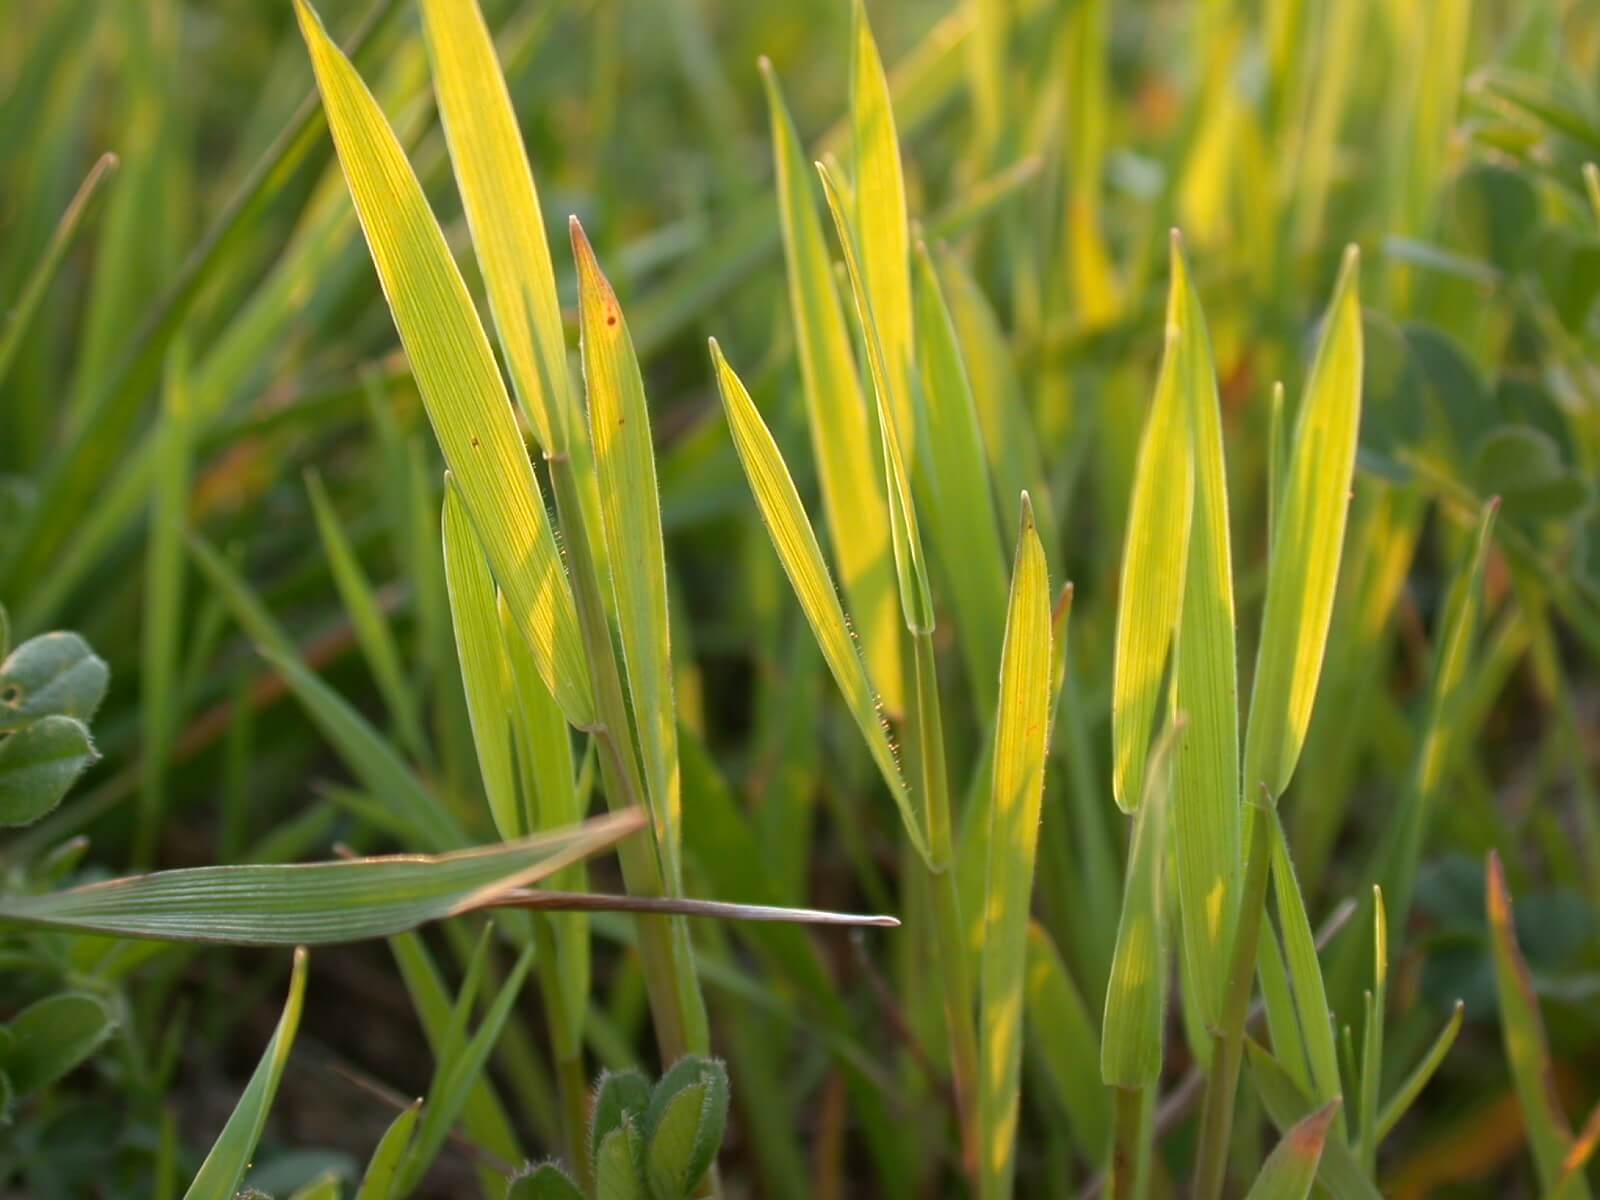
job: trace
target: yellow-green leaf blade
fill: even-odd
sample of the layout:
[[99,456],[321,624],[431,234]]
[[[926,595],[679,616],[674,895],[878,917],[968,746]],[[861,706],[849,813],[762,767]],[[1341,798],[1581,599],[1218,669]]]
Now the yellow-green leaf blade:
[[570,226],[579,282],[581,345],[591,441],[617,621],[645,773],[646,789],[668,887],[678,891],[680,826],[678,753],[669,630],[665,554],[650,420],[636,354],[619,303],[575,217]]
[[844,256],[865,344],[874,391],[887,490],[894,557],[903,617],[912,634],[932,633],[935,623],[931,593],[911,490],[911,477],[902,446],[901,426],[910,427],[910,416],[902,424],[894,414],[899,394],[878,328],[874,302],[866,281],[859,233],[849,214],[849,206],[836,175],[824,163],[817,164]]
[[1363,352],[1358,287],[1358,256],[1353,246],[1346,254],[1296,424],[1290,459],[1276,510],[1263,622],[1246,737],[1244,787],[1249,792],[1264,785],[1274,797],[1283,795],[1303,745],[1321,669],[1338,576],[1359,427]]
[[910,451],[914,428],[909,380],[913,353],[913,314],[906,199],[899,145],[886,73],[861,0],[856,0],[853,10],[850,83],[854,197],[853,223],[860,233],[861,280],[876,318],[898,436]]
[[981,968],[980,1079],[979,1083],[980,1169],[986,1195],[1009,1195],[1015,1168],[1015,1146],[1020,1097],[1023,1008],[1029,907],[1033,884],[1051,705],[1052,619],[1047,568],[1028,500],[1024,495],[1001,658],[990,819],[988,889]]
[[1267,1159],[1245,1200],[1304,1200],[1310,1193],[1335,1114],[1341,1102],[1335,1098],[1291,1127]]
[[1184,950],[1202,1016],[1213,1025],[1219,1020],[1238,885],[1240,847],[1239,740],[1234,610],[1226,476],[1215,368],[1206,324],[1179,241],[1174,235],[1168,324],[1178,326],[1184,397],[1192,436],[1194,496],[1176,655],[1175,705],[1185,718],[1185,735],[1174,773],[1174,831]]
[[880,710],[811,525],[776,444],[749,395],[714,341],[709,343],[720,392],[733,440],[757,505],[781,563],[832,674],[899,809],[906,831],[925,858],[927,849],[921,821],[916,815]]
[[341,165],[398,331],[437,438],[490,563],[545,676],[569,720],[582,727],[593,723],[593,706],[573,600],[533,471],[484,330],[415,174],[382,113],[352,65],[331,41],[305,0],[295,4]]
[[563,331],[551,256],[532,173],[505,81],[477,0],[424,0],[421,7],[440,115],[495,325],[517,396],[546,454],[560,454],[567,449],[565,425],[568,384]]
[[1112,703],[1114,798],[1125,813],[1134,811],[1144,791],[1143,772],[1183,598],[1193,499],[1193,466],[1180,332],[1169,325],[1163,359],[1137,454],[1121,572],[1114,653]]
[[811,189],[813,177],[771,66],[763,59],[762,70],[770,109],[776,179],[792,317],[812,445],[816,458],[821,497],[833,554],[871,679],[890,712],[900,712],[903,706],[902,653],[886,501],[873,459],[871,426],[828,250]]
[[1172,752],[1183,731],[1170,724],[1151,752],[1149,766],[1143,777],[1146,793],[1137,808],[1115,948],[1106,993],[1101,1042],[1101,1077],[1108,1086],[1136,1089],[1156,1083],[1161,1072],[1167,971],[1165,917],[1162,883]]
[[509,669],[496,602],[494,583],[474,530],[452,479],[446,481],[442,518],[442,538],[448,601],[470,724],[484,790],[496,830],[508,842],[529,832],[519,805],[508,715],[512,701]]

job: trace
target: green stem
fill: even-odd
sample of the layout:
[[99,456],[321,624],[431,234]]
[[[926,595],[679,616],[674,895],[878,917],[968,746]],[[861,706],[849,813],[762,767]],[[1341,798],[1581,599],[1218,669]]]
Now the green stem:
[[928,865],[934,910],[935,932],[950,1048],[952,1078],[965,1170],[976,1180],[979,1148],[977,1118],[978,1053],[969,965],[955,869],[949,795],[940,704],[931,637],[927,632],[913,634],[915,668],[914,713],[930,860]]
[[1111,1089],[1113,1101],[1113,1138],[1106,1191],[1111,1200],[1133,1200],[1143,1192],[1142,1181],[1144,1153],[1147,1137],[1145,1089],[1117,1087]]
[[[591,731],[598,745],[605,794],[610,808],[646,807],[639,769],[628,736],[628,716],[596,567],[588,543],[576,478],[569,455],[547,457],[595,696],[598,725]],[[705,1010],[683,919],[641,913],[636,917],[641,957],[662,1064],[669,1065],[687,1052],[707,1052],[709,1045]],[[626,889],[635,896],[665,895],[659,855],[653,840],[627,839],[617,847]]]
[[535,936],[540,965],[537,975],[546,1012],[560,1102],[562,1135],[566,1156],[576,1175],[581,1189],[586,1195],[593,1189],[592,1164],[587,1152],[588,1086],[581,1045],[572,1046],[569,1032],[574,1028],[557,966],[557,937],[554,922],[542,916],[535,919]]
[[1255,970],[1260,929],[1265,907],[1269,871],[1271,829],[1264,799],[1247,804],[1251,824],[1248,829],[1249,856],[1223,1005],[1221,1027],[1213,1039],[1211,1067],[1204,1096],[1194,1195],[1195,1200],[1217,1200],[1223,1189],[1247,1015]]

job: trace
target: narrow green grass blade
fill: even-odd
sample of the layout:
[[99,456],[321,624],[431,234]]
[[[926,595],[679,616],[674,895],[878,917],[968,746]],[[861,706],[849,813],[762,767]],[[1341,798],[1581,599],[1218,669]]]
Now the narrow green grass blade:
[[[1574,1137],[1556,1092],[1551,1056],[1532,979],[1516,939],[1511,902],[1498,852],[1490,849],[1486,864],[1486,905],[1502,1035],[1527,1138],[1544,1192],[1551,1195],[1563,1176],[1563,1163]],[[1587,1197],[1590,1193],[1581,1175],[1568,1183],[1563,1198]]]
[[1346,253],[1299,413],[1275,521],[1262,627],[1246,737],[1244,783],[1247,796],[1263,785],[1274,798],[1284,794],[1304,742],[1321,670],[1339,570],[1360,419],[1363,350],[1358,284],[1358,254],[1353,246]]
[[718,384],[733,440],[758,507],[780,561],[838,687],[896,803],[909,837],[925,858],[928,852],[922,822],[916,814],[879,706],[810,523],[779,450],[748,393],[712,339],[710,349]]
[[1375,1140],[1380,1144],[1404,1116],[1430,1080],[1447,1055],[1462,1027],[1464,1012],[1464,1003],[1457,1001],[1447,1022],[1416,1067],[1383,1107],[1377,1122]]
[[956,253],[936,253],[945,296],[968,370],[989,473],[996,492],[1002,527],[1008,528],[1020,521],[1018,498],[1024,490],[1033,498],[1036,523],[1047,561],[1054,563],[1063,550],[1048,475],[1009,343],[990,302]]
[[415,174],[380,109],[351,64],[327,36],[306,0],[296,0],[296,9],[346,180],[396,325],[436,435],[497,580],[533,649],[541,670],[572,724],[583,727],[593,723],[594,711],[574,604],[531,464],[482,325]]
[[1292,989],[1276,933],[1268,922],[1262,926],[1258,939],[1258,969],[1269,1036],[1273,1052],[1278,1061],[1302,1091],[1310,1091],[1309,1070]]
[[817,164],[845,258],[872,379],[888,495],[892,540],[903,618],[912,634],[930,634],[935,626],[932,598],[911,490],[911,478],[903,447],[902,428],[913,428],[909,414],[903,422],[895,416],[897,386],[877,324],[874,301],[864,274],[861,243],[836,175],[824,164]]
[[533,961],[534,949],[530,946],[522,953],[501,987],[476,1032],[452,1053],[441,1058],[422,1113],[422,1119],[400,1168],[398,1192],[403,1196],[414,1190],[438,1154],[451,1129],[484,1072],[489,1056],[499,1039]]
[[[1007,605],[1002,546],[971,385],[934,265],[926,247],[919,243],[915,253],[914,285],[917,377],[921,385],[922,419],[919,426],[926,439],[925,474],[934,497],[928,525],[943,564],[979,722],[988,725],[994,714],[993,683],[1000,673],[999,649],[1004,635]],[[1033,532],[1032,513],[1025,520]]]
[[[1275,812],[1270,814],[1272,880],[1288,969],[1309,1066],[1313,1100],[1323,1104],[1342,1095],[1342,1089],[1332,1019],[1314,937],[1281,822]],[[1338,1137],[1344,1141],[1344,1119],[1342,1110],[1334,1114]]]
[[439,108],[476,255],[483,274],[491,310],[516,395],[544,452],[552,455],[567,452],[566,419],[569,386],[564,337],[551,254],[528,157],[494,47],[477,0],[424,0],[421,8]]
[[844,314],[813,192],[813,176],[769,62],[761,60],[770,111],[774,159],[791,310],[812,446],[816,459],[821,498],[832,552],[872,682],[890,712],[903,711],[902,641],[896,606],[891,539],[884,493],[873,458],[871,425]]
[[1150,764],[1144,775],[1145,794],[1135,814],[1122,907],[1102,1021],[1101,1052],[1101,1079],[1108,1086],[1135,1090],[1158,1082],[1162,1065],[1167,981],[1165,903],[1162,892],[1172,756],[1183,733],[1181,726],[1169,725],[1150,753]]
[[1033,882],[1050,722],[1052,649],[1051,606],[1047,569],[1028,500],[1024,494],[1001,659],[990,818],[988,880],[980,973],[980,1194],[1001,1198],[1011,1195],[1021,1086],[1022,1026],[1028,918]]
[[483,786],[497,833],[508,842],[534,831],[523,815],[518,793],[509,714],[512,706],[510,669],[493,580],[475,532],[452,480],[447,479],[442,514],[442,542],[450,612],[466,701]]
[[288,996],[277,1027],[251,1079],[185,1195],[185,1200],[231,1200],[238,1190],[254,1155],[298,1028],[304,997],[308,956],[303,948],[296,948]]
[[1339,1101],[1334,1099],[1298,1122],[1288,1131],[1266,1161],[1247,1195],[1246,1200],[1305,1200],[1311,1190]]
[[658,850],[669,893],[681,893],[679,769],[664,545],[650,419],[637,358],[622,310],[575,216],[569,224],[579,280],[581,345],[590,432],[617,623]]
[[396,1183],[399,1166],[409,1144],[422,1102],[418,1100],[403,1110],[389,1126],[372,1154],[355,1195],[355,1200],[394,1200],[397,1193]]
[[1144,770],[1183,599],[1193,505],[1193,456],[1182,331],[1169,323],[1165,349],[1153,399],[1137,453],[1119,586],[1112,689],[1113,794],[1123,812],[1134,812],[1145,790]]
[[1098,1053],[1097,1036],[1089,1010],[1047,931],[1036,921],[1028,929],[1026,1003],[1029,1054],[1037,1057],[1041,1075],[1054,1091],[1068,1118],[1066,1133],[1081,1154],[1090,1162],[1102,1162],[1109,1144],[1110,1126],[1106,1092],[1097,1079],[1082,1067]]
[[1194,498],[1176,654],[1175,705],[1185,718],[1184,750],[1175,766],[1173,805],[1177,873],[1184,951],[1200,1012],[1209,1026],[1219,1022],[1239,885],[1240,823],[1238,699],[1231,547],[1219,400],[1209,334],[1179,239],[1173,234],[1167,325],[1179,328],[1179,357],[1193,443]]
[[850,223],[859,231],[860,285],[871,304],[857,304],[873,314],[882,348],[885,378],[897,435],[910,461],[915,431],[910,380],[913,360],[913,311],[906,198],[899,147],[887,77],[861,0],[853,3],[850,94],[854,204],[841,210],[853,218]]
[[421,727],[413,691],[407,679],[393,634],[368,578],[340,522],[319,474],[310,470],[305,480],[316,524],[338,592],[372,675],[397,725],[406,748],[413,756],[426,761],[428,744]]
[[192,868],[124,878],[53,893],[9,896],[0,901],[0,921],[25,926],[58,928],[164,940],[250,945],[300,945],[338,943],[390,935],[488,904],[509,890],[542,879],[564,866],[604,850],[640,827],[643,816],[631,810],[515,842],[433,856],[407,855],[297,865],[244,865]]
[[114,174],[118,165],[117,155],[106,152],[99,158],[83,180],[61,217],[42,256],[29,274],[22,291],[7,313],[0,327],[0,385],[4,382],[12,362],[51,283],[55,277],[100,186]]
[[1363,1168],[1370,1174],[1376,1172],[1378,1097],[1381,1082],[1383,1055],[1383,1028],[1386,1010],[1386,990],[1388,966],[1387,923],[1381,887],[1374,885],[1374,965],[1373,986],[1366,998],[1359,1094],[1357,1149]]

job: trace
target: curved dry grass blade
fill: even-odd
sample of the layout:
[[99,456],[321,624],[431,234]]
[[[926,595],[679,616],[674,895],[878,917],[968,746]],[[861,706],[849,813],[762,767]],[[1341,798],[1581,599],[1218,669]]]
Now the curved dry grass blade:
[[895,599],[891,541],[884,493],[873,459],[871,428],[843,309],[811,187],[812,174],[769,62],[762,58],[761,69],[768,96],[792,320],[823,509],[840,580],[854,618],[871,681],[891,713],[903,711],[902,646]]
[[1245,794],[1263,785],[1274,798],[1284,794],[1304,741],[1319,680],[1339,570],[1360,419],[1363,347],[1358,285],[1359,254],[1353,246],[1347,250],[1299,414],[1276,515],[1258,657],[1245,744]]
[[551,254],[527,153],[490,35],[477,0],[424,0],[421,9],[441,119],[494,322],[516,395],[546,455],[567,452],[566,415],[570,401],[564,337]]
[[1113,794],[1123,812],[1134,812],[1145,790],[1144,772],[1162,687],[1182,605],[1193,502],[1193,467],[1181,330],[1169,324],[1156,388],[1137,454],[1119,587],[1112,688]]
[[816,164],[844,254],[866,350],[877,406],[877,415],[889,504],[891,533],[903,616],[908,629],[914,634],[929,634],[936,627],[932,598],[911,490],[911,480],[901,427],[912,429],[909,414],[903,423],[896,417],[897,387],[888,354],[880,335],[873,299],[866,280],[858,232],[849,215],[849,206],[836,174],[824,163]]
[[1336,1098],[1295,1124],[1284,1136],[1268,1158],[1245,1200],[1304,1200],[1310,1193],[1335,1114],[1341,1102]]
[[493,580],[476,535],[452,479],[447,472],[441,526],[447,595],[470,725],[486,798],[497,833],[508,842],[531,831],[522,811],[517,787],[509,717],[512,707],[510,671]]
[[1179,353],[1192,440],[1194,495],[1176,655],[1174,704],[1186,719],[1184,749],[1175,766],[1173,789],[1175,851],[1185,957],[1201,1014],[1212,1027],[1220,1020],[1229,946],[1239,891],[1240,825],[1238,701],[1231,549],[1219,399],[1209,334],[1176,231],[1171,245],[1171,287],[1166,321],[1179,329]]
[[593,701],[572,597],[535,476],[483,327],[414,171],[377,104],[351,64],[328,37],[306,0],[296,0],[296,11],[314,69],[341,165],[398,331],[439,444],[498,581],[553,693],[574,725],[585,728],[594,721]]
[[[637,358],[622,310],[575,216],[569,227],[578,273],[581,344],[590,433],[616,617],[656,841],[669,894],[681,891],[679,769],[664,546],[650,419]],[[614,735],[625,739],[627,730],[614,730]]]
[[899,809],[907,834],[926,860],[928,849],[922,825],[915,812],[879,707],[812,528],[780,452],[743,385],[712,338],[710,350],[729,427],[753,495],[781,563],[832,674]]
[[1031,504],[1024,492],[1001,660],[990,817],[988,879],[980,979],[979,1162],[981,1196],[1009,1197],[1015,1173],[1015,1143],[1020,1103],[1023,1007],[1029,907],[1033,885],[1052,697],[1052,610],[1046,562],[1033,521]]
[[0,921],[20,926],[68,929],[150,939],[249,945],[303,945],[337,943],[387,936],[486,905],[511,888],[521,887],[613,845],[645,823],[638,809],[592,819],[578,826],[509,843],[432,856],[406,855],[295,865],[247,865],[192,868],[112,880],[54,893],[0,898]]
[[238,1190],[254,1154],[298,1028],[303,1004],[308,956],[304,948],[295,949],[288,996],[277,1027],[247,1087],[186,1193],[185,1200],[230,1200]]

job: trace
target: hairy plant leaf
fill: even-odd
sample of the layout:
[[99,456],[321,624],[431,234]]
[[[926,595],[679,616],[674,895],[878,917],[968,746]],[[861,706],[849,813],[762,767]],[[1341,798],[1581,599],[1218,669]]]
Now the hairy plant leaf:
[[84,992],[59,992],[30,1004],[3,1027],[9,1036],[0,1063],[16,1098],[23,1098],[49,1086],[91,1055],[116,1029],[116,1018],[103,998]]
[[55,809],[81,773],[99,758],[88,729],[80,720],[64,716],[50,714],[12,733],[0,734],[0,826],[29,826]]
[[761,60],[769,105],[779,206],[786,260],[791,314],[823,509],[843,590],[856,622],[869,677],[891,713],[903,708],[900,624],[896,612],[891,540],[885,495],[874,464],[871,426],[841,302],[812,190],[814,178],[769,62]]
[[1052,613],[1046,562],[1033,522],[1031,504],[1024,493],[1002,650],[991,794],[988,877],[980,975],[980,1077],[979,1082],[980,1174],[988,1194],[1009,1196],[1015,1169],[1015,1143],[1020,1100],[1023,1013],[1028,916],[1033,885],[1051,707]]
[[906,832],[926,858],[926,841],[875,696],[813,530],[782,456],[748,393],[712,339],[710,345],[720,393],[736,449],[771,540],[835,680],[898,807]]
[[575,216],[570,226],[579,282],[581,345],[590,432],[615,609],[657,846],[669,891],[681,891],[679,769],[664,544],[650,420],[636,354],[618,301]]
[[569,863],[604,850],[640,827],[643,814],[629,810],[519,841],[439,855],[405,855],[297,865],[243,865],[190,868],[112,880],[58,892],[0,897],[0,920],[14,925],[68,929],[154,939],[249,945],[326,944],[386,936],[488,904],[507,891],[541,879]]
[[303,947],[295,950],[288,997],[277,1027],[249,1083],[185,1195],[185,1200],[230,1200],[236,1194],[253,1157],[299,1025],[304,996],[308,956]]
[[574,603],[541,494],[490,346],[464,283],[413,170],[380,109],[351,64],[328,37],[306,0],[296,0],[296,12],[313,66],[338,155],[386,297],[439,444],[501,587],[548,683],[573,725],[586,728],[595,718]]
[[109,680],[109,668],[80,635],[68,632],[50,632],[30,639],[13,649],[0,664],[0,733],[12,731],[47,715],[61,715],[87,721],[93,716],[105,694]]

